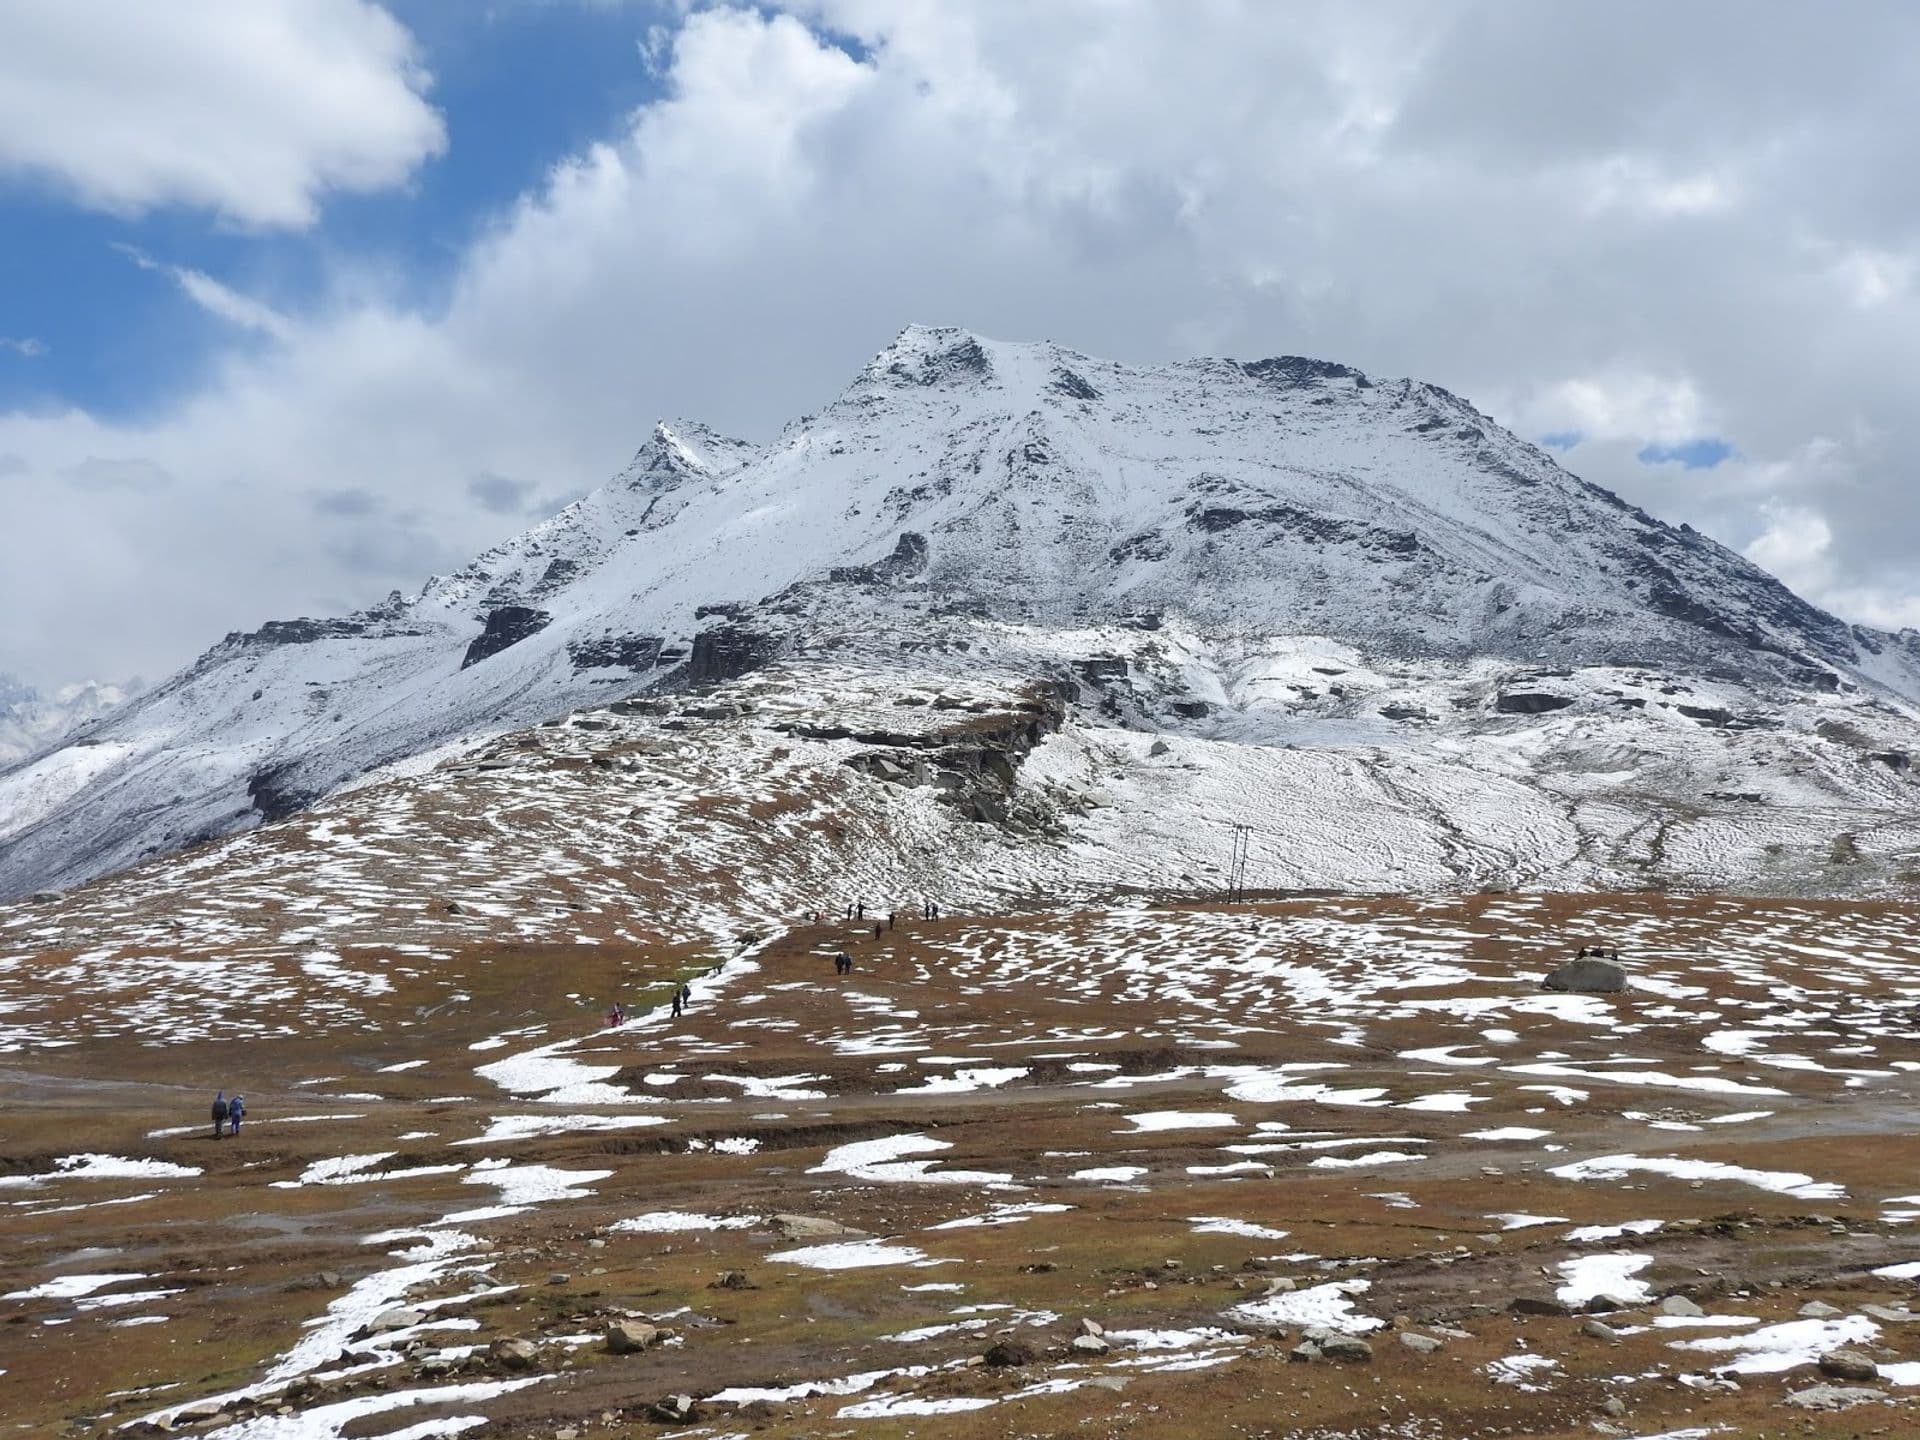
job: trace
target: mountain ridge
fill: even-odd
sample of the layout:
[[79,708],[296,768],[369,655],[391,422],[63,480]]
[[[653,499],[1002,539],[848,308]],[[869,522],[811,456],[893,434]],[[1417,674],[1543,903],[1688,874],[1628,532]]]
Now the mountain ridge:
[[[1443,388],[1301,357],[1127,366],[1052,345],[997,342],[961,330],[908,327],[824,408],[758,446],[686,421],[662,422],[613,480],[450,575],[345,617],[274,622],[227,638],[72,745],[52,748],[0,777],[0,895],[82,881],[141,859],[289,815],[362,774],[449,741],[498,734],[622,695],[722,683],[782,656],[831,654],[875,665],[936,652],[951,672],[1071,676],[1079,631],[1169,625],[1225,647],[1319,636],[1379,657],[1555,667],[1657,666],[1786,693],[1864,693],[1906,715],[1920,692],[1920,644],[1826,616],[1739,555],[1686,527],[1670,527],[1574,475]],[[1286,718],[1266,702],[1236,719],[1255,743],[1285,743]],[[1203,717],[1106,696],[1131,724],[1180,726]],[[1008,645],[1004,626],[1047,632]]]

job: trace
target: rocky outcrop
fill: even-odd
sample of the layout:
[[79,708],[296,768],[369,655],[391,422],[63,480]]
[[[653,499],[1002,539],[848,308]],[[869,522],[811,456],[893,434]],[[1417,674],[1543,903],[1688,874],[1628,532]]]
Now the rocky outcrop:
[[695,635],[682,675],[684,682],[691,685],[712,684],[736,678],[767,666],[784,654],[790,642],[786,636],[736,623],[729,623],[702,631]]
[[568,654],[576,670],[607,669],[621,669],[640,674],[649,671],[660,663],[664,642],[662,637],[642,635],[608,635],[593,639],[568,642]]
[[1610,961],[1592,958],[1579,958],[1553,971],[1543,981],[1544,988],[1556,991],[1591,994],[1618,993],[1626,989],[1626,973],[1621,966]]
[[505,605],[490,611],[486,616],[482,632],[470,644],[462,660],[461,668],[465,669],[524,640],[545,628],[551,618],[546,612],[520,605]]
[[1495,711],[1505,714],[1540,714],[1569,707],[1575,703],[1571,697],[1542,692],[1508,692],[1497,696],[1495,703]]
[[867,565],[832,567],[828,576],[833,582],[875,585],[894,582],[919,575],[926,569],[929,551],[927,540],[922,534],[909,531],[901,534],[893,552],[884,559]]

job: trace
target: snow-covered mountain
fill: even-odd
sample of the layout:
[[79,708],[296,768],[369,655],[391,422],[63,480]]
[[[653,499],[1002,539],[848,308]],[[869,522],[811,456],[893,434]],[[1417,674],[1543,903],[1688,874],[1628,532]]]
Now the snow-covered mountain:
[[[1691,799],[1729,781],[1725,754],[1692,755],[1693,731],[1774,733],[1773,749],[1738,762],[1746,794],[1753,770],[1836,776],[1796,803],[1895,811],[1906,802],[1906,740],[1920,746],[1920,637],[1848,627],[1705,535],[1664,524],[1572,475],[1444,389],[1299,357],[1127,367],[1058,348],[915,327],[900,334],[825,408],[757,447],[685,422],[661,424],[625,472],[558,515],[422,589],[345,618],[289,620],[230,635],[187,669],[58,748],[0,777],[0,896],[75,883],[185,845],[289,815],[370,770],[634,694],[722,684],[769,666],[832,662],[881,695],[891,672],[1059,686],[1078,724],[1167,733],[1198,744],[1325,750],[1418,749],[1434,763],[1497,764],[1523,786],[1573,763],[1519,737],[1586,716],[1579,767],[1606,774],[1666,766],[1660,786]],[[1667,749],[1653,718],[1687,732]]]
[[139,680],[120,685],[89,681],[62,686],[49,696],[9,675],[0,673],[0,771],[21,762],[116,708],[141,688]]

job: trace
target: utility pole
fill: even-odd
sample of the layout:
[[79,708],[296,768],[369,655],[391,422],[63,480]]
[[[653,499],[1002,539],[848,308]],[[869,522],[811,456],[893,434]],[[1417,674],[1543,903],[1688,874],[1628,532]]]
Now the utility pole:
[[1230,903],[1244,899],[1246,890],[1246,875],[1252,831],[1251,825],[1236,823],[1231,825],[1232,835],[1232,849],[1228,876],[1227,899]]

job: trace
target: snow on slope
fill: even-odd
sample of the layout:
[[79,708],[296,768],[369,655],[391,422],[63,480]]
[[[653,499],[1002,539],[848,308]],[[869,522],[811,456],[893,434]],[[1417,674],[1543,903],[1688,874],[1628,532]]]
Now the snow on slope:
[[[483,739],[617,695],[724,681],[782,654],[881,665],[901,658],[957,675],[1107,677],[1117,663],[1111,632],[1183,634],[1187,654],[1086,698],[1112,722],[1180,729],[1256,745],[1320,743],[1312,732],[1276,733],[1277,703],[1311,689],[1312,666],[1261,651],[1267,639],[1315,637],[1386,664],[1490,662],[1555,669],[1609,665],[1719,679],[1748,699],[1780,688],[1807,697],[1865,687],[1900,714],[1920,690],[1915,640],[1847,628],[1704,536],[1667,527],[1570,475],[1444,390],[1303,359],[1126,367],[1050,346],[993,343],[958,331],[909,328],[824,410],[757,448],[684,423],[663,424],[625,472],[564,512],[421,590],[345,619],[281,622],[227,638],[186,671],[88,732],[107,757],[49,757],[70,793],[49,807],[48,777],[0,776],[0,815],[31,815],[0,842],[0,896],[69,883],[294,812],[358,775],[448,741]],[[1398,722],[1376,715],[1326,732],[1338,744]]]
[[140,688],[138,680],[122,686],[91,681],[62,686],[49,697],[5,674],[0,674],[0,771],[22,762],[120,705]]

